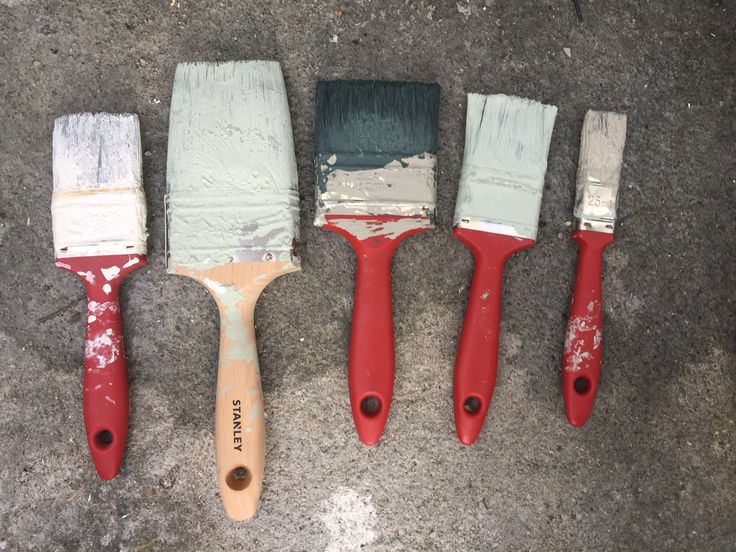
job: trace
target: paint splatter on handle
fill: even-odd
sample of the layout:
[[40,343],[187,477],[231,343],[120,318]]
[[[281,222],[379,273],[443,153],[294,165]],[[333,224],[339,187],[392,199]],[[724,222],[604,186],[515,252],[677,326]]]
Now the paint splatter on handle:
[[470,249],[474,258],[474,271],[455,363],[453,390],[455,421],[458,438],[463,444],[469,445],[475,442],[482,428],[493,394],[497,375],[503,271],[506,260],[513,254],[534,245],[534,240],[464,228],[455,227],[452,235]]
[[578,229],[572,236],[578,245],[579,253],[575,285],[563,350],[563,394],[567,419],[572,426],[579,427],[585,424],[591,412],[596,394],[599,379],[602,348],[602,295],[601,286],[602,264],[602,254],[606,246],[614,241],[613,234]]
[[259,369],[254,320],[256,301],[263,290],[275,277],[299,270],[299,264],[288,261],[265,261],[252,263],[228,263],[203,270],[175,265],[172,271],[195,279],[206,287],[215,299],[220,312],[220,343],[215,410],[215,455],[218,485],[225,512],[231,519],[242,521],[255,515],[258,507],[265,467],[265,433],[264,408]]
[[83,414],[89,449],[98,475],[105,480],[112,479],[119,471],[125,447],[128,421],[128,401],[127,378],[123,339],[122,315],[119,300],[119,287],[125,275],[146,263],[146,258],[141,255],[116,255],[64,258],[63,262],[57,262],[57,266],[77,275],[84,284],[87,292],[86,327],[83,385]]
[[394,252],[402,240],[428,228],[419,217],[404,217],[384,216],[364,217],[360,216],[346,217],[329,215],[327,221],[326,228],[347,238],[355,253],[357,261],[353,311],[351,327],[348,368],[348,383],[353,417],[358,435],[364,444],[371,446],[379,441],[388,417],[394,385],[394,344],[392,306],[391,261]]
[[256,282],[242,287],[230,284],[222,284],[215,279],[203,278],[206,285],[215,298],[220,312],[220,341],[215,412],[215,442],[217,477],[225,510],[230,519],[245,520],[255,515],[261,491],[265,464],[265,431],[264,408],[259,369],[254,320],[256,302],[263,287]]

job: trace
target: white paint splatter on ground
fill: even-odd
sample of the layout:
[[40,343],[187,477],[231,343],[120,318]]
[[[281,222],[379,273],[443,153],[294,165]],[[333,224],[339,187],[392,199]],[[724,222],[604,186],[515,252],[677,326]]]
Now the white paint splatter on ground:
[[517,335],[510,331],[502,332],[500,339],[501,341],[501,348],[505,353],[507,358],[513,357],[522,349],[523,343],[522,339]]
[[614,319],[623,321],[628,328],[633,328],[639,321],[639,313],[646,304],[645,298],[631,291],[632,290],[640,291],[641,287],[638,280],[628,267],[629,261],[629,255],[619,250],[614,247],[606,253],[605,270],[607,270],[604,283],[604,306],[606,313]]
[[466,17],[470,16],[472,14],[471,7],[467,3],[461,2],[457,2],[456,6],[459,13],[465,16]]
[[361,495],[352,489],[345,487],[339,487],[325,503],[324,510],[320,517],[330,534],[329,542],[325,552],[348,552],[359,551],[366,545],[371,543],[375,538],[374,528],[377,518],[371,495]]

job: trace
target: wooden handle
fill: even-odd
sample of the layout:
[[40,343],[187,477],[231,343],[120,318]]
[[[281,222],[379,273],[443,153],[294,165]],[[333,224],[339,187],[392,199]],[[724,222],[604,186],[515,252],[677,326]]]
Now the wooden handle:
[[248,519],[256,513],[260,495],[264,471],[265,453],[265,432],[262,394],[255,336],[254,315],[256,301],[260,292],[227,286],[225,292],[215,293],[220,313],[220,341],[215,412],[215,440],[217,477],[224,506],[229,517],[238,520]]
[[601,288],[602,266],[602,254],[606,246],[614,241],[614,234],[583,230],[578,230],[571,235],[578,245],[579,253],[575,283],[568,321],[563,353],[563,394],[567,418],[570,424],[576,427],[583,426],[591,413],[599,381],[602,346],[602,297]]
[[146,264],[145,255],[120,255],[80,257],[57,259],[56,266],[78,275],[84,284],[87,294],[86,325],[83,388],[83,415],[89,450],[96,470],[101,479],[110,480],[118,474],[124,454],[128,423],[128,387],[123,335],[122,315],[119,299],[119,288],[123,278],[131,271]]
[[265,465],[265,439],[264,410],[254,324],[254,313],[257,300],[263,289],[276,277],[285,273],[295,271],[298,267],[287,261],[224,265],[196,274],[188,273],[207,287],[216,300],[220,315],[220,341],[215,411],[215,446],[217,479],[224,508],[228,516],[235,520],[247,520],[256,513],[260,497]]

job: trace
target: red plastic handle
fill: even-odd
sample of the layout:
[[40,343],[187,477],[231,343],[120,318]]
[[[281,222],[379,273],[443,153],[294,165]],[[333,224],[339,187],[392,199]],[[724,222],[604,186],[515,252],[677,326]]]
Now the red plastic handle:
[[614,241],[613,234],[591,231],[579,230],[572,233],[572,238],[578,243],[579,253],[575,285],[568,321],[563,353],[563,394],[567,418],[570,424],[577,427],[584,425],[588,418],[592,409],[599,379],[602,347],[602,295],[601,290],[602,254],[606,246]]
[[122,317],[119,301],[119,287],[122,280],[129,272],[146,264],[146,258],[141,255],[116,255],[112,256],[80,257],[58,259],[55,265],[79,276],[86,288],[87,298],[83,393],[83,413],[88,445],[95,468],[101,479],[108,480],[114,478],[119,471],[125,447],[128,422],[128,391],[123,339]]
[[355,287],[348,362],[348,381],[352,413],[357,431],[362,442],[367,445],[374,445],[379,441],[388,417],[392,396],[394,380],[394,349],[392,307],[391,264],[392,256],[401,240],[427,228],[412,228],[397,235],[380,235],[381,223],[394,222],[399,217],[370,217],[351,219],[351,227],[362,224],[366,233],[376,234],[365,237],[352,233],[347,226],[339,226],[340,217],[328,217],[328,223],[325,227],[347,238],[355,252],[357,260]]
[[482,428],[491,401],[496,379],[498,358],[500,307],[501,309],[503,271],[506,260],[514,253],[535,245],[533,240],[455,227],[453,236],[467,246],[474,256],[475,265],[462,332],[460,338],[455,364],[453,393],[456,430],[459,440],[466,445],[474,443]]

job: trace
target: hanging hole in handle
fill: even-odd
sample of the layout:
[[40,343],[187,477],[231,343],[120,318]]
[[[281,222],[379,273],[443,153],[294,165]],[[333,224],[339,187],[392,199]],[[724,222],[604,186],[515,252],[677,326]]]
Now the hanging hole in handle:
[[94,442],[97,447],[102,450],[106,449],[112,445],[114,439],[113,435],[111,431],[107,429],[104,429],[97,432],[94,436]]
[[241,491],[247,488],[252,479],[251,474],[247,468],[243,466],[238,466],[230,471],[226,477],[226,483],[230,489],[237,491]]
[[584,395],[589,391],[591,387],[591,383],[588,378],[583,376],[578,376],[574,381],[574,390],[579,394]]
[[482,402],[478,397],[474,396],[470,396],[466,398],[463,404],[464,410],[469,414],[474,415],[479,413],[481,409]]
[[376,395],[370,395],[365,397],[361,400],[360,407],[361,411],[365,416],[370,418],[374,417],[378,415],[381,409],[381,401]]

